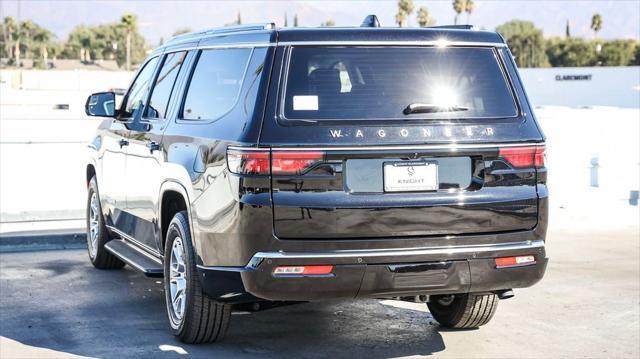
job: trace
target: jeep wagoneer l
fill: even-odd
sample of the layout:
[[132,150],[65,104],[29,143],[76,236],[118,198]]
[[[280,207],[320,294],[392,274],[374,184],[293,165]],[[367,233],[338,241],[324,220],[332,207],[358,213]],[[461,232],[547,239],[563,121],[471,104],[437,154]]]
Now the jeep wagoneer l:
[[94,93],[86,102],[87,115],[106,117],[89,145],[90,156],[86,166],[88,247],[90,261],[99,269],[122,268],[125,263],[151,277],[163,277],[169,323],[175,335],[187,343],[213,342],[224,335],[233,307],[264,308],[279,304],[339,298],[389,298],[426,303],[433,317],[444,327],[469,328],[485,325],[494,315],[499,300],[513,296],[513,289],[531,286],[542,278],[546,267],[547,192],[543,134],[537,123],[510,52],[500,35],[463,26],[423,28],[381,28],[371,16],[361,28],[276,28],[271,24],[221,28],[178,36],[152,52],[139,69],[121,104],[116,109],[114,93]]

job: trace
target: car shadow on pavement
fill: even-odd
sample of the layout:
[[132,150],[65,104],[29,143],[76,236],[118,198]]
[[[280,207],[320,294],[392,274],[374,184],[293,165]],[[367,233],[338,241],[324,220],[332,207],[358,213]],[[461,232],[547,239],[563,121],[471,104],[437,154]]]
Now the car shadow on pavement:
[[0,307],[0,335],[27,345],[78,355],[95,357],[132,356],[172,356],[185,352],[197,357],[287,357],[294,358],[355,357],[380,358],[431,354],[445,350],[439,326],[426,310],[409,309],[386,304],[379,300],[335,301],[291,305],[254,313],[234,312],[226,337],[222,342],[208,345],[185,345],[176,340],[170,332],[165,312],[163,288],[160,280],[147,278],[127,267],[121,270],[105,271],[94,269],[89,263],[84,250],[42,252],[30,258],[29,253],[1,254],[0,259],[0,289],[2,296]]

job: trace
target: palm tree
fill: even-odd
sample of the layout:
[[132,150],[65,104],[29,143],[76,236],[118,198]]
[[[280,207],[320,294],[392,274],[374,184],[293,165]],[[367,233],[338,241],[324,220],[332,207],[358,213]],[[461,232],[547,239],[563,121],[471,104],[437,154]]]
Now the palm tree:
[[287,13],[285,11],[284,16],[284,27],[287,27],[288,25]]
[[467,24],[471,23],[470,22],[470,17],[473,11],[474,11],[475,5],[473,1],[474,0],[466,0],[465,9],[466,14],[467,12]]
[[299,15],[295,14],[293,20],[293,25],[294,27],[298,27],[299,25],[298,20],[298,16]]
[[125,28],[126,32],[126,70],[130,72],[131,66],[131,42],[133,34],[137,28],[137,17],[132,14],[124,14],[121,19],[121,26]]
[[409,17],[415,10],[415,6],[412,0],[398,0],[398,12],[396,16],[396,21],[400,27],[407,25],[407,21]]
[[591,24],[591,28],[594,32],[594,37],[597,38],[597,34],[602,28],[603,24],[603,20],[601,15],[596,13],[592,17]]
[[427,7],[423,6],[421,7],[420,7],[417,13],[417,20],[420,27],[425,27],[429,26],[433,24],[433,21],[427,8]]
[[45,69],[47,68],[48,58],[48,47],[53,36],[53,35],[49,30],[42,28],[38,28],[33,38],[33,39],[40,47],[40,53],[43,58],[43,64]]
[[456,14],[454,18],[454,24],[457,25],[458,23],[459,16],[465,9],[465,0],[453,0],[452,5],[454,10]]
[[31,20],[27,20],[19,24],[17,32],[17,38],[15,44],[15,48],[16,66],[20,66],[19,65],[21,50],[21,46],[23,46],[28,50],[31,44],[32,33],[36,28],[36,26]]
[[13,41],[16,36],[15,32],[16,28],[16,22],[12,16],[5,17],[3,22],[4,28],[3,34],[5,47],[5,51],[7,54],[10,63],[12,58],[13,52]]

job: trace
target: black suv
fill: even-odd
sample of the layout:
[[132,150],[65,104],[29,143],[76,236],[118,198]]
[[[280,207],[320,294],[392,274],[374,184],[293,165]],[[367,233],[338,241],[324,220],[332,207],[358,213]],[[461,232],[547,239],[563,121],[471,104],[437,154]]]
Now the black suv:
[[424,28],[382,28],[375,26],[347,28],[275,28],[273,24],[230,27],[178,36],[154,51],[142,65],[121,104],[116,110],[114,93],[91,94],[86,104],[87,115],[107,117],[91,142],[86,177],[88,188],[87,215],[89,256],[95,268],[122,268],[125,263],[151,277],[164,277],[168,319],[175,336],[188,343],[212,342],[223,337],[233,307],[268,308],[279,304],[339,298],[388,298],[425,302],[434,318],[446,327],[472,328],[489,322],[500,300],[514,295],[512,289],[531,286],[542,278],[547,262],[544,245],[547,222],[547,190],[543,136],[525,93],[512,56],[500,34],[459,26]]

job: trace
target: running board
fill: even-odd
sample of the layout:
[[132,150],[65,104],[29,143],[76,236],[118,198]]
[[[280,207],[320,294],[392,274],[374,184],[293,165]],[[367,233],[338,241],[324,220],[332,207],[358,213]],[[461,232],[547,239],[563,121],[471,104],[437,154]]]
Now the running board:
[[105,243],[105,248],[114,255],[132,267],[149,277],[163,277],[163,266],[161,260],[143,252],[134,246],[121,239],[115,239]]

